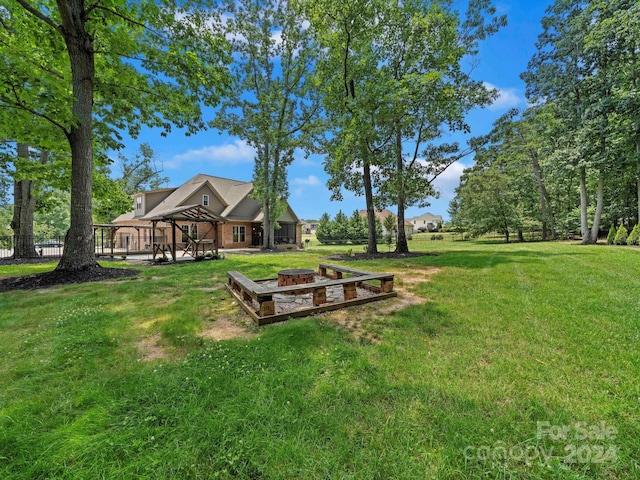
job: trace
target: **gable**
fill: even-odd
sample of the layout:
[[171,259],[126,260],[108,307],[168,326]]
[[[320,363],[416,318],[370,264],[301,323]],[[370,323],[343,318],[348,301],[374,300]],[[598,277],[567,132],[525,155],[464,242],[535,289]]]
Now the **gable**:
[[290,206],[287,206],[287,208],[285,212],[278,218],[278,222],[297,223],[298,219],[295,215]]
[[222,213],[226,206],[221,200],[218,194],[207,181],[202,186],[190,195],[185,198],[181,203],[183,205],[204,205],[203,200],[204,195],[208,196],[209,204],[205,206],[210,210],[218,214]]
[[231,219],[240,220],[253,220],[257,218],[260,213],[261,208],[259,202],[247,196],[246,196],[235,205],[235,206],[226,216]]

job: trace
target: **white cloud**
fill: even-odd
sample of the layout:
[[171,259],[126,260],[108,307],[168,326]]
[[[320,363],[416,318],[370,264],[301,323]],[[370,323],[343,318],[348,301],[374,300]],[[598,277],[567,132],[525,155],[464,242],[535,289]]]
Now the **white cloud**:
[[253,162],[255,155],[255,150],[243,140],[236,140],[232,143],[227,143],[220,145],[216,145],[206,146],[199,149],[190,150],[185,153],[176,155],[171,158],[168,163],[170,168],[178,168],[185,163],[210,163],[220,165],[227,165]]
[[505,110],[519,106],[525,101],[518,94],[517,88],[500,88],[488,82],[483,82],[486,88],[498,90],[498,96],[488,108],[493,111],[498,110]]
[[310,175],[306,178],[297,178],[293,179],[292,184],[302,186],[318,186],[322,185],[322,182],[314,175]]
[[462,162],[458,161],[449,166],[434,182],[434,185],[439,192],[440,190],[440,198],[446,200],[450,200],[454,198],[455,194],[455,189],[459,186],[461,174],[466,167]]

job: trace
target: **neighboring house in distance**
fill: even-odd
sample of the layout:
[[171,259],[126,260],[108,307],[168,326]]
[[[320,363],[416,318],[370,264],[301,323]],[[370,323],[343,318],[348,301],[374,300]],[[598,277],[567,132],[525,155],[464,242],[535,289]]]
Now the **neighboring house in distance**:
[[[119,216],[111,222],[118,228],[115,241],[117,247],[126,247],[132,251],[148,251],[154,243],[171,243],[173,234],[167,218],[177,218],[176,223],[179,228],[179,233],[176,238],[176,244],[184,245],[194,241],[213,241],[218,238],[218,247],[228,248],[258,247],[262,245],[262,225],[263,215],[259,202],[249,197],[254,188],[252,183],[206,175],[198,174],[177,188],[167,188],[134,194],[134,210]],[[288,205],[286,210],[278,220],[280,227],[275,233],[276,244],[300,244],[302,231],[301,222]],[[209,218],[217,220],[217,232],[213,231],[214,222],[206,222]],[[187,219],[190,214],[193,220]]]
[[318,222],[312,222],[302,220],[302,232],[305,234],[315,234],[319,224]]
[[436,230],[439,224],[443,224],[443,219],[441,215],[434,215],[429,212],[427,212],[421,215],[411,218],[407,221],[411,222],[415,230],[423,232],[426,231],[432,231]]
[[[383,234],[385,237],[388,233],[384,226],[384,220],[388,215],[392,215],[396,220],[397,224],[397,215],[390,211],[386,209],[382,210],[375,211],[375,215],[379,220],[383,226]],[[413,234],[414,228],[413,224],[407,220],[405,223],[405,235],[409,235]],[[359,213],[361,217],[367,217],[367,210],[360,210]]]

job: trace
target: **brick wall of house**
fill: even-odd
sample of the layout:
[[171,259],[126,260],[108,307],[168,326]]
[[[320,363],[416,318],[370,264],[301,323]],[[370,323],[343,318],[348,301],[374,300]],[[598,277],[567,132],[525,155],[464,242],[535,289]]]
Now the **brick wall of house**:
[[303,227],[300,223],[296,225],[296,242],[298,245],[302,245],[302,233]]
[[[245,248],[251,246],[251,229],[252,225],[251,222],[230,222],[222,225],[222,231],[223,229],[221,246],[224,246],[224,248]],[[245,242],[233,242],[233,226],[245,226]]]

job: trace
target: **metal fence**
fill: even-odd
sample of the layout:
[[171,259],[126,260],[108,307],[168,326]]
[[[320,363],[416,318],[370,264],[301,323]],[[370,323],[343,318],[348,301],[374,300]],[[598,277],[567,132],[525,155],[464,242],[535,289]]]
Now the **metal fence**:
[[[11,235],[0,236],[0,259],[10,258],[14,256],[15,247],[20,241],[24,245],[33,245],[34,251],[34,255],[53,259],[61,257],[64,249],[64,237],[29,237],[21,239]],[[152,250],[150,246],[145,250],[134,250],[128,242],[121,246],[116,246],[115,240],[111,240],[98,236],[94,236],[94,249],[97,256],[124,256],[132,254],[150,254]]]
[[33,245],[35,255],[44,257],[61,258],[64,245],[64,239],[61,237],[31,237],[19,239],[17,236],[0,236],[0,258],[8,258],[13,256],[15,247],[18,241],[19,242],[24,245]]

